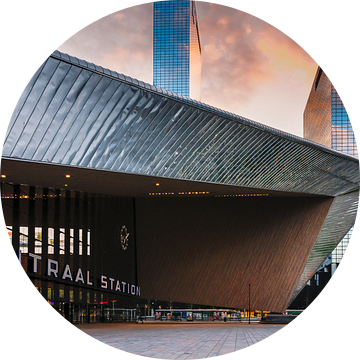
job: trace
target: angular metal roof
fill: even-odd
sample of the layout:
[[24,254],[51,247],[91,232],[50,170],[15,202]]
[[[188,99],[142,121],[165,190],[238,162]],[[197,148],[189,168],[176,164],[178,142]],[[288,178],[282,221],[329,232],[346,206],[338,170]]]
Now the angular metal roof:
[[56,51],[49,57],[32,78],[21,97],[11,119],[3,149],[3,158],[26,160],[36,162],[169,178],[300,193],[334,196],[359,188],[359,167],[357,159],[283,132],[139,81]]
[[335,199],[319,235],[313,250],[295,291],[296,295],[354,223],[358,204],[359,174],[359,163],[358,159],[284,132],[266,126],[242,117],[181,96],[59,52],[55,51],[37,71],[22,94],[11,119],[3,149],[3,159],[28,161],[40,164],[59,165],[110,172],[160,177],[169,179],[188,180],[210,184],[228,185],[301,194],[334,196]]
[[322,227],[303,271],[290,301],[289,306],[296,297],[324,262],[355,223],[358,206],[359,196],[359,191],[356,191],[335,197]]

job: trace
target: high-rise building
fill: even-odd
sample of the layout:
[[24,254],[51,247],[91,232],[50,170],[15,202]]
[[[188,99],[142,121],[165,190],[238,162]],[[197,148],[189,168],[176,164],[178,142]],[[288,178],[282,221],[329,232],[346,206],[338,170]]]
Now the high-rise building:
[[331,145],[332,148],[341,152],[358,157],[358,152],[356,144],[355,137],[350,121],[349,117],[343,104],[336,90],[332,84],[331,89],[331,123],[332,127],[331,132],[331,136],[332,140]]
[[304,113],[304,128],[303,132],[304,138],[318,143],[325,146],[350,155],[358,157],[358,153],[356,145],[354,133],[351,125],[349,117],[338,93],[322,69],[318,67],[308,100]]
[[200,101],[201,75],[201,48],[195,1],[163,1],[154,3],[153,49],[153,81],[154,85],[183,96],[190,97],[196,100]]
[[[358,157],[358,152],[356,144],[355,137],[347,112],[339,95],[327,76],[320,67],[318,67],[310,94],[304,113],[304,138],[311,140],[346,154]],[[352,228],[349,232],[339,244],[330,257],[333,265],[332,267],[333,271],[339,264],[345,252],[351,236]]]
[[[344,153],[358,157],[358,152],[356,144],[355,137],[350,121],[349,117],[339,95],[333,85],[331,85],[331,121],[332,127],[331,136],[332,140],[331,147],[336,150],[340,151]],[[346,236],[345,236],[332,253],[332,263],[333,271],[339,264],[345,252],[352,234],[353,229],[352,227]]]
[[[303,132],[304,138],[318,143],[322,145],[352,156],[358,157],[358,152],[356,144],[355,137],[347,112],[339,95],[327,76],[320,67],[318,67],[304,113]],[[291,305],[307,304],[311,303],[330,279],[343,257],[353,231],[352,226],[347,233],[333,251],[332,251],[324,262],[308,283],[309,287],[303,290]]]

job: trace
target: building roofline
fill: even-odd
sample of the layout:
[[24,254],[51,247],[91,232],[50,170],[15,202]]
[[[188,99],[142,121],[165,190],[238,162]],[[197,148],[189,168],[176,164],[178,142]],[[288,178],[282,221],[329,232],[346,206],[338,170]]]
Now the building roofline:
[[103,67],[56,50],[52,53],[50,57],[54,58],[108,77],[128,83],[133,86],[170,98],[182,103],[187,104],[210,113],[221,116],[229,120],[237,122],[257,129],[301,144],[354,162],[359,164],[359,159],[353,156],[340,152],[303,138],[277,129],[244,117],[215,107],[199,101],[183,96],[125,75]]

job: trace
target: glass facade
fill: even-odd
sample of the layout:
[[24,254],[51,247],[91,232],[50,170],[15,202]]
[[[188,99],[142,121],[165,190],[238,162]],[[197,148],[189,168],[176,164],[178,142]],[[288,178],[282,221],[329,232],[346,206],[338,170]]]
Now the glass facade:
[[349,117],[339,95],[327,76],[319,66],[316,74],[306,106],[304,113],[303,130],[303,134],[304,138],[318,143],[328,147],[352,156],[358,157],[358,151],[356,145],[354,133],[350,121]]
[[[130,230],[134,234],[132,213],[133,199],[106,196],[66,190],[1,182],[1,200],[6,226],[10,240],[23,268],[38,291],[60,314],[73,323],[93,322],[134,321],[141,303],[140,288],[136,285],[135,248],[132,241],[126,252],[121,249],[118,239],[118,228],[112,225],[121,217]],[[115,288],[117,281],[122,281],[119,289]],[[106,243],[100,240],[107,238]]]
[[[303,133],[305,138],[353,157],[359,160],[359,154],[354,131],[349,115],[339,94],[329,78],[319,65],[314,79],[304,113]],[[290,306],[303,308],[307,308],[317,297],[333,276],[343,259],[353,234],[355,219],[345,227],[339,231],[335,231],[336,225],[339,221],[339,210],[335,210],[339,206],[345,211],[350,204],[345,201],[342,204],[338,202],[339,197],[336,197],[318,237],[314,248],[319,255],[322,251],[324,261],[321,266],[317,268],[311,267],[307,264],[305,268],[309,268],[309,272],[304,271],[301,276],[302,280],[299,283],[292,297]],[[358,200],[353,205],[353,209],[357,214],[358,208]],[[331,233],[327,233],[330,228],[335,230]],[[308,263],[310,263],[314,250],[309,258]],[[335,241],[329,242],[334,239],[343,239]],[[302,287],[306,282],[308,286]]]
[[[347,112],[339,95],[327,76],[319,66],[317,71],[304,114],[304,138],[320,143],[333,149],[352,156],[358,157],[358,152],[356,144],[355,137]],[[332,254],[333,258],[332,263],[338,265],[345,251],[351,235],[352,229],[349,232],[339,244]]]
[[358,157],[358,152],[355,140],[355,136],[351,125],[349,117],[343,104],[337,92],[333,86],[331,86],[331,91],[332,99],[331,97],[332,108],[331,106],[332,114],[332,148],[347,154]]
[[197,18],[196,9],[194,1],[162,1],[164,2],[154,2],[153,54],[153,79],[154,85],[183,96],[190,97],[196,100],[200,100],[201,74],[201,48]]
[[[349,117],[340,97],[333,85],[331,85],[331,95],[332,125],[332,148],[341,152],[358,157],[358,152],[356,144],[355,137],[350,121]],[[349,242],[353,229],[352,227],[345,237],[341,241],[332,253],[332,263],[338,265],[340,262],[345,252]]]
[[332,263],[335,264],[339,264],[342,259],[342,258],[349,243],[353,230],[353,228],[350,229],[350,230],[341,241],[332,253]]

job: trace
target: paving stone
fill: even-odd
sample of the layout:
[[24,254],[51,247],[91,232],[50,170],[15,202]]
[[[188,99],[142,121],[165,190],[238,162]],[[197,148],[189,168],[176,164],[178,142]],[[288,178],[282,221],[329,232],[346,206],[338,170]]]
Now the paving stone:
[[266,338],[284,327],[284,325],[278,325],[275,327],[265,324],[225,323],[157,323],[138,324],[130,323],[88,324],[75,325],[81,330],[98,340],[115,348],[131,353],[151,358],[166,359],[201,359],[230,353],[245,348]]

